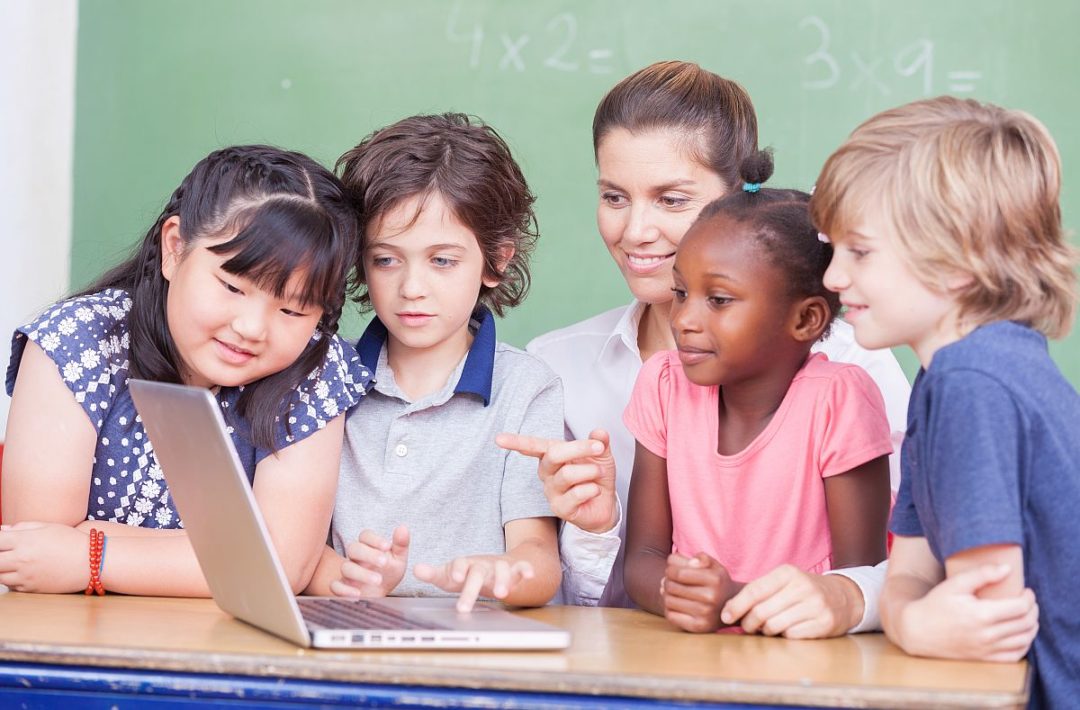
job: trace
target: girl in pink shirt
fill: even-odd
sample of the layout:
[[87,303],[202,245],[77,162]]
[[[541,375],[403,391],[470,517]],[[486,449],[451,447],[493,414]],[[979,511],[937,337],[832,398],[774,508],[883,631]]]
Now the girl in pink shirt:
[[819,238],[809,219],[807,193],[760,188],[772,171],[772,156],[762,151],[742,163],[743,190],[707,205],[678,247],[675,265],[671,327],[679,350],[659,353],[644,363],[623,420],[638,441],[629,497],[627,549],[624,568],[627,590],[636,604],[691,632],[716,631],[724,604],[748,582],[784,563],[815,574],[839,567],[876,564],[885,558],[890,491],[887,457],[891,451],[890,432],[880,391],[862,368],[810,354],[811,346],[826,334],[839,309],[838,298],[821,284],[833,250]]

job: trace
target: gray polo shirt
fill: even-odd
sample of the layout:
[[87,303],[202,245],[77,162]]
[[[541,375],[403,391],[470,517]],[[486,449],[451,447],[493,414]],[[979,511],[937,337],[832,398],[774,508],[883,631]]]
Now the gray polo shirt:
[[363,363],[375,373],[376,382],[360,405],[349,412],[330,540],[338,554],[366,528],[388,538],[399,523],[409,527],[411,538],[408,572],[393,594],[399,596],[450,596],[444,591],[415,579],[410,570],[418,562],[440,565],[460,556],[505,553],[504,525],[514,519],[553,516],[537,475],[537,461],[496,447],[495,436],[504,431],[550,438],[564,438],[562,383],[540,359],[496,340],[494,317],[483,307],[472,316],[473,344],[441,390],[414,403],[397,386],[386,356],[386,328],[375,317],[356,346]]

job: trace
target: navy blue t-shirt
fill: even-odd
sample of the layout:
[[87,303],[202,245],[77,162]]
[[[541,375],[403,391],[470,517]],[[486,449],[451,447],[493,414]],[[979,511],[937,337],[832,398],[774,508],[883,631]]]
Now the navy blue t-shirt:
[[1080,539],[1080,396],[1058,370],[1048,353],[1045,336],[1014,322],[997,322],[980,327],[966,337],[937,351],[929,368],[916,377],[908,412],[908,428],[901,455],[902,480],[890,527],[897,535],[925,537],[939,562],[965,550],[993,544],[1019,544],[1023,550],[1025,584],[1035,592],[1040,609],[1040,629],[1028,657],[1033,673],[1031,706],[1057,708],[1072,705],[1080,675],[1080,557],[1075,546]]

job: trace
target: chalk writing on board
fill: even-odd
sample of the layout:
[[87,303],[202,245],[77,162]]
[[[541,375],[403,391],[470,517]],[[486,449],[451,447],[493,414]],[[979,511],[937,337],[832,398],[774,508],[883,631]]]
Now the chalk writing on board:
[[536,38],[529,34],[500,28],[494,42],[490,42],[482,22],[464,23],[461,19],[461,2],[452,5],[446,24],[446,37],[449,42],[468,45],[468,67],[478,70],[484,63],[491,63],[501,71],[525,72],[532,65],[548,70],[567,73],[586,71],[597,74],[604,74],[613,71],[612,63],[613,53],[610,49],[597,47],[584,48],[578,38],[579,28],[577,17],[569,12],[560,13],[550,18]]
[[[818,16],[807,16],[798,23],[799,30],[815,37],[814,48],[801,59],[806,68],[802,88],[812,91],[829,90],[837,87],[887,96],[892,93],[896,79],[914,79],[919,82],[919,90],[925,97],[941,90],[935,87],[934,43],[926,39],[919,39],[901,48],[891,56],[891,69],[887,54],[868,56],[855,51],[846,52],[849,61],[843,63],[838,57],[842,52],[833,48],[832,33],[827,23]],[[945,89],[952,93],[969,93],[975,90],[977,81],[983,77],[980,70],[965,69],[946,71]]]

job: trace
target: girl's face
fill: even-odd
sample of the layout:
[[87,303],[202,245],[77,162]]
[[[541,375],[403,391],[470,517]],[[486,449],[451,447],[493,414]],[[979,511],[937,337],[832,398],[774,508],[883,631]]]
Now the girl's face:
[[231,256],[215,254],[206,248],[228,241],[232,236],[196,239],[186,246],[180,237],[178,217],[168,219],[162,230],[162,272],[169,284],[167,303],[167,323],[181,360],[185,384],[205,387],[245,385],[280,371],[296,361],[311,339],[324,311],[316,305],[302,306],[298,298],[288,295],[302,292],[304,273],[296,273],[290,281],[282,299],[259,288],[243,277],[228,273],[221,267]]
[[484,257],[475,234],[456,218],[437,192],[430,195],[417,214],[421,199],[418,195],[404,200],[370,226],[365,246],[364,269],[369,295],[377,316],[389,332],[392,350],[445,354],[455,362],[468,347],[468,324],[477,302],[482,283],[494,288],[499,282],[484,276]]
[[800,347],[788,333],[798,308],[787,291],[785,274],[770,262],[743,225],[722,216],[717,216],[693,228],[680,246],[674,268],[674,298],[670,314],[672,331],[685,373],[690,380],[701,385],[726,385],[747,381],[772,372],[778,354],[786,349]]
[[600,233],[635,298],[649,304],[661,304],[671,301],[672,269],[676,248],[702,208],[710,202],[724,195],[727,189],[718,174],[691,158],[687,143],[695,138],[673,129],[662,129],[636,134],[622,128],[615,128],[602,138],[597,151],[599,199],[597,221]]

